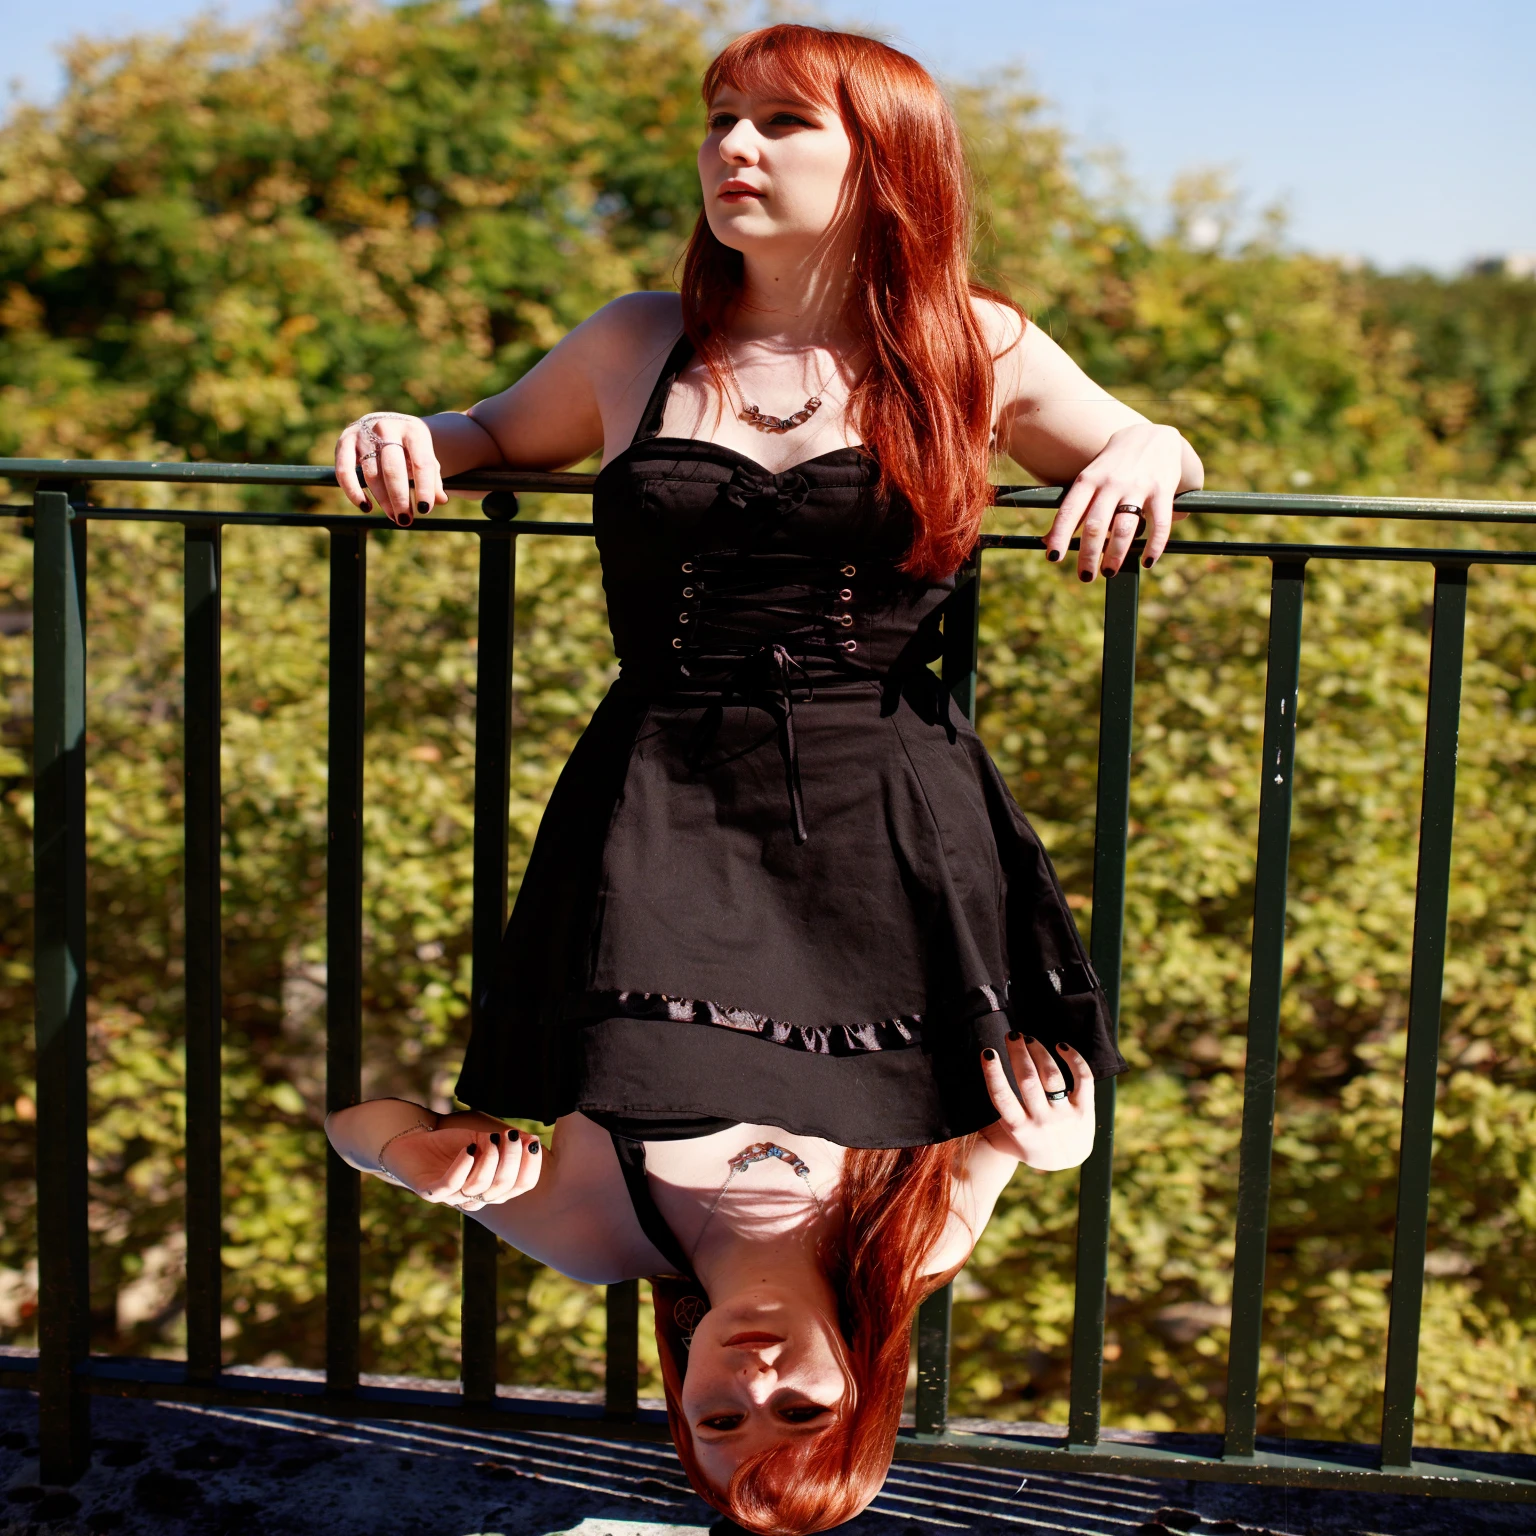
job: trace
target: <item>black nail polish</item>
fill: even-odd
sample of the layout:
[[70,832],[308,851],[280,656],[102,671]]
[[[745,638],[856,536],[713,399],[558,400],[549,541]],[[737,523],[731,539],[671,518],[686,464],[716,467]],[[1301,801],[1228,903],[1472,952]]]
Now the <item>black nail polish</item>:
[[1062,558],[1062,551],[1054,549],[1047,550],[1047,560],[1053,563],[1059,562]]
[[399,526],[403,528],[408,528],[412,526],[414,521],[414,514],[406,513],[401,516],[399,522]]
[[428,504],[425,500],[417,502],[417,514],[423,516],[427,515],[430,509]]
[[491,1133],[488,1140],[494,1145],[499,1145],[501,1140],[500,1133]]
[[1147,557],[1143,561],[1144,568],[1151,569],[1156,563],[1156,557]]
[[1103,567],[1102,575],[1107,579],[1112,579],[1117,573],[1118,567]]
[[1079,571],[1079,577],[1082,582],[1088,583],[1094,581],[1093,573],[1088,571]]
[[1063,1042],[1057,1042],[1055,1049],[1059,1052],[1064,1052],[1071,1048]]
[[472,1157],[478,1154],[476,1144],[472,1143],[466,1147],[466,1153]]
[[1026,1035],[1023,1037],[1026,1044],[1035,1044],[1036,1042],[1034,1038]]
[[1024,1038],[1020,1031],[1010,1031],[1007,1038],[1011,1041],[1017,1041]]
[[536,1140],[529,1143],[527,1149],[528,1155],[533,1156],[538,1155],[542,1150],[542,1145],[540,1141]]
[[995,1050],[988,1048],[982,1052],[983,1060],[992,1061],[997,1059]]

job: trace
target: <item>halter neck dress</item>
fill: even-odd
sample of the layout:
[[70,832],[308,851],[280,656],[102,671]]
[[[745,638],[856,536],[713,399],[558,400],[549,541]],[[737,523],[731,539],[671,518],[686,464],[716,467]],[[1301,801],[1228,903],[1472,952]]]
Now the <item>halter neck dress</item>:
[[659,436],[667,395],[693,349],[684,337],[666,359],[633,442],[597,475],[592,516],[620,673],[571,755],[546,808],[490,986],[476,999],[458,1099],[490,1114],[548,1122],[576,1110],[672,1134],[688,1124],[766,1123],[858,1148],[938,1143],[994,1122],[978,1055],[1014,1029],[1082,1051],[1096,1077],[1124,1071],[1105,1001],[1047,855],[975,734],[932,669],[953,581],[910,577],[898,569],[914,535],[911,508],[877,496],[878,466],[865,448],[837,448],[777,474],[723,444]]

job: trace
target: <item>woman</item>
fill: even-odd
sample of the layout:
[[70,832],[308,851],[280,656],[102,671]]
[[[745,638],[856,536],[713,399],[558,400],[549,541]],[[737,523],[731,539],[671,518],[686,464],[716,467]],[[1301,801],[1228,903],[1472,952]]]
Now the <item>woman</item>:
[[[912,1308],[965,1258],[1014,1162],[1070,1167],[1090,1149],[1092,1077],[1122,1070],[1102,995],[1048,860],[980,744],[930,669],[955,572],[976,541],[994,449],[1069,490],[1046,541],[1054,561],[1079,531],[1078,576],[1114,575],[1146,517],[1148,566],[1167,543],[1174,495],[1202,481],[1190,446],[1100,391],[1009,302],[969,281],[970,202],[958,130],[932,80],[912,59],[866,38],[783,25],[738,39],[704,78],[709,127],[699,158],[704,207],[685,260],[681,295],[635,294],[604,307],[511,388],[463,414],[365,416],[337,442],[338,483],[405,527],[445,499],[443,477],[485,467],[552,468],[603,452],[592,509],[621,672],[552,795],[512,917],[496,982],[479,998],[458,1096],[482,1114],[423,1125],[391,1100],[333,1117],[338,1144],[358,1166],[383,1168],[429,1197],[486,1202],[480,1214],[522,1247],[584,1274],[578,1225],[603,1210],[591,1274],[692,1273],[703,1290],[657,1313],[661,1330],[709,1305],[688,1359],[664,1350],[675,1437],[696,1488],[760,1532],[817,1530],[847,1518],[874,1495],[892,1451]],[[795,1371],[804,1422],[708,1400],[737,1357],[740,1383]],[[529,1185],[542,1156],[490,1115],[556,1121],[553,1163],[580,1171]],[[758,1276],[776,1322],[714,1337],[749,1312],[747,1278]],[[611,1230],[621,1177],[634,1207],[625,1239]],[[799,1256],[787,1277],[765,1278],[764,1251]],[[758,1242],[744,1271],[711,1246]]]

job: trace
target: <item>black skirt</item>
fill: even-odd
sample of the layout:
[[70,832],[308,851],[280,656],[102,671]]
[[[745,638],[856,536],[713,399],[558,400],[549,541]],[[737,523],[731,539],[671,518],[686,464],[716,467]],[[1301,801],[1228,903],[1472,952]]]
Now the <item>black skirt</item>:
[[639,437],[599,477],[593,512],[621,675],[576,747],[550,799],[513,912],[493,985],[478,998],[458,1098],[492,1114],[549,1121],[572,1110],[760,1122],[854,1146],[913,1146],[969,1133],[996,1119],[980,1075],[979,1052],[1014,1029],[1082,1051],[1096,1077],[1124,1070],[1105,1003],[1049,860],[978,739],[930,669],[952,583],[916,580],[898,570],[912,531],[911,513],[878,502],[874,462],[860,449],[837,450],[775,477],[729,448],[653,436],[667,387],[686,353],[679,347],[664,370]]

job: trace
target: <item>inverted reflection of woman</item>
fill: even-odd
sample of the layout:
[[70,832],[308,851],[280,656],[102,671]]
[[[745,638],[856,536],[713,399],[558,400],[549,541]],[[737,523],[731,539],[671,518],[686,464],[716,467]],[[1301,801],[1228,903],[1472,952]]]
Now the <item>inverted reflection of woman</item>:
[[[863,38],[786,25],[738,39],[707,72],[708,133],[699,154],[704,203],[677,294],[635,294],[604,307],[510,389],[460,415],[368,415],[342,433],[335,456],[340,484],[405,526],[443,500],[442,477],[482,467],[553,468],[603,451],[592,511],[620,671],[551,797],[513,914],[496,983],[477,999],[459,1096],[474,1112],[440,1116],[392,1099],[333,1114],[329,1133],[348,1161],[467,1210],[526,1253],[594,1282],[660,1275],[658,1321],[674,1440],[695,1487],[745,1527],[768,1534],[820,1531],[857,1513],[881,1486],[898,1426],[912,1310],[967,1257],[1013,1167],[1072,1167],[1091,1148],[1093,1077],[1121,1070],[1101,993],[1048,860],[977,739],[930,668],[956,571],[976,541],[993,447],[1069,491],[1046,539],[1053,560],[1079,531],[1078,575],[1115,574],[1145,517],[1149,566],[1166,544],[1175,493],[1201,483],[1194,452],[1096,387],[1009,302],[969,281],[971,215],[958,131],[931,78],[907,56]],[[550,1151],[493,1116],[555,1122]]]

